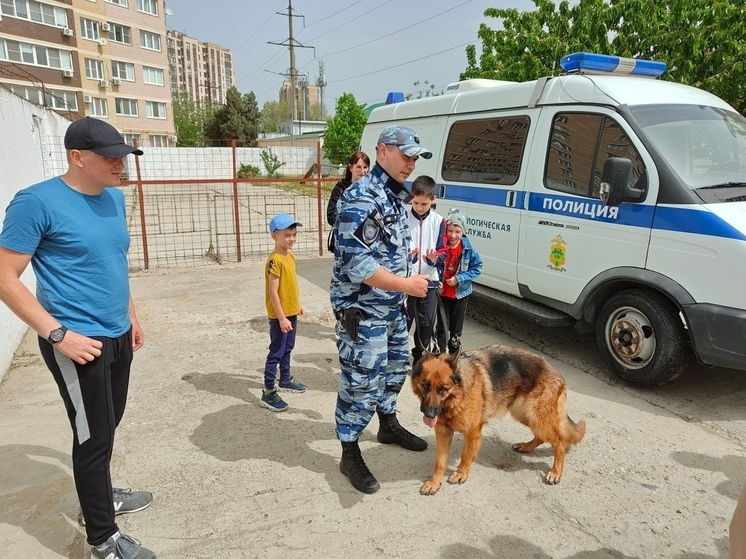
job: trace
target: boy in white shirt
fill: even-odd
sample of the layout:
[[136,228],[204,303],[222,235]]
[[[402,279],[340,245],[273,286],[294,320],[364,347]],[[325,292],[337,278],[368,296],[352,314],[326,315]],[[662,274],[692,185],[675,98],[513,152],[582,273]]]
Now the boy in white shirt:
[[420,359],[424,351],[432,351],[431,343],[434,338],[433,324],[437,308],[438,290],[440,286],[440,279],[435,263],[437,258],[445,249],[445,220],[431,208],[435,201],[436,184],[433,178],[427,175],[422,175],[413,180],[411,207],[407,217],[412,239],[412,274],[421,274],[429,276],[429,287],[426,297],[407,297],[408,329],[415,323],[414,344],[412,349],[413,365]]

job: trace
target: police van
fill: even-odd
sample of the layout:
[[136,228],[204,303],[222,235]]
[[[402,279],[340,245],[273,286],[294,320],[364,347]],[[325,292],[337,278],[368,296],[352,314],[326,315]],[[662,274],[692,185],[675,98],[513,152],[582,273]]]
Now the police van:
[[565,74],[523,83],[478,79],[451,84],[442,96],[388,104],[372,111],[362,136],[362,149],[373,155],[378,134],[394,123],[411,127],[434,156],[419,160],[414,175],[428,174],[438,182],[439,208],[459,208],[469,216],[466,234],[485,261],[478,291],[491,294],[501,307],[545,325],[574,325],[580,332],[594,332],[603,358],[619,377],[643,385],[658,385],[678,379],[686,369],[685,347],[690,346],[701,363],[746,371],[746,119],[720,98],[696,88],[655,79],[666,69],[664,63],[577,52],[561,59]]

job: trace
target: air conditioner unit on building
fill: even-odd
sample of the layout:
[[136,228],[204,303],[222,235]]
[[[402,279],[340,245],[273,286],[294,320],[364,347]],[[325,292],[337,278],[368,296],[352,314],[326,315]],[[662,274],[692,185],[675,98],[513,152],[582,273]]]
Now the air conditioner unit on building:
[[105,88],[109,86],[109,82],[107,80],[103,79],[101,81],[100,79],[99,85],[100,87]]
[[109,31],[110,29],[110,24],[107,22],[102,22],[100,25],[101,30],[105,31]]
[[62,72],[63,77],[68,78],[72,78],[74,75],[74,71],[70,69],[63,69]]
[[102,46],[106,45],[107,44],[107,40],[103,38],[100,38],[98,41],[99,45]]
[[89,95],[84,95],[83,97],[84,103],[91,103],[91,96]]
[[118,86],[122,83],[121,82],[120,78],[116,77],[113,77],[111,80],[112,85]]
[[174,135],[170,135],[169,137],[170,141],[175,142],[179,141],[178,140],[178,136]]
[[62,34],[65,36],[73,36],[74,34],[73,29],[65,27],[66,28],[62,28]]

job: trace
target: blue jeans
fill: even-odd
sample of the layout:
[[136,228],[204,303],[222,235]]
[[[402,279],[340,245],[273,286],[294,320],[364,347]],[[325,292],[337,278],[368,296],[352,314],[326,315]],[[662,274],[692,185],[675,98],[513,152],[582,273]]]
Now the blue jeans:
[[266,360],[264,372],[264,380],[265,388],[271,390],[275,388],[275,381],[277,374],[277,369],[279,364],[280,376],[280,381],[284,383],[289,381],[291,377],[290,366],[290,354],[295,345],[297,326],[297,316],[288,316],[287,318],[291,323],[293,329],[288,332],[282,333],[278,319],[269,319],[270,339],[269,352]]

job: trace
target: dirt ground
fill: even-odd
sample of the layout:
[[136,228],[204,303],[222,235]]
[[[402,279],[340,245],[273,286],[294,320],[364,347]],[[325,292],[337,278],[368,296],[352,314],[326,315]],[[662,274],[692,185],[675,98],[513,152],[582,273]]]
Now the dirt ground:
[[[340,444],[334,437],[334,409],[338,379],[337,357],[325,283],[330,265],[328,259],[299,261],[302,302],[307,312],[300,322],[293,366],[295,376],[310,387],[305,394],[286,394],[289,410],[278,415],[258,406],[268,339],[263,296],[262,262],[139,273],[132,277],[133,292],[147,345],[136,355],[127,412],[119,428],[112,466],[115,485],[154,491],[154,505],[140,513],[118,517],[122,529],[164,558],[362,558],[589,559],[617,558],[728,559],[727,527],[746,476],[745,440],[746,408],[739,396],[712,421],[696,416],[697,406],[674,393],[635,389],[600,374],[592,374],[547,343],[549,359],[567,380],[569,416],[587,421],[587,437],[568,453],[562,483],[552,487],[542,481],[552,462],[551,449],[544,445],[528,456],[514,453],[510,443],[531,438],[527,429],[508,418],[490,424],[468,483],[458,486],[444,485],[436,496],[420,496],[419,487],[433,470],[435,435],[423,422],[408,382],[399,400],[400,422],[431,443],[422,454],[376,443],[377,420],[366,430],[361,444],[366,462],[382,486],[375,495],[359,494],[339,471]],[[55,385],[38,357],[33,336],[28,336],[0,389],[0,558],[88,558],[84,533],[77,522],[79,510],[71,476],[69,426]],[[463,340],[467,349],[495,343],[528,346],[495,329],[469,319]],[[448,468],[456,466],[462,442],[456,435]],[[740,380],[729,397],[746,388]]]

